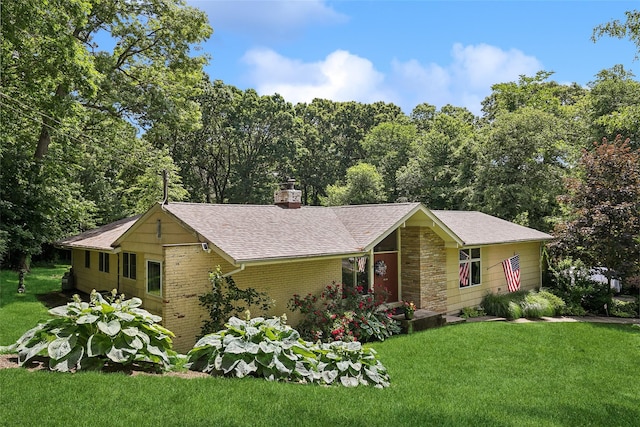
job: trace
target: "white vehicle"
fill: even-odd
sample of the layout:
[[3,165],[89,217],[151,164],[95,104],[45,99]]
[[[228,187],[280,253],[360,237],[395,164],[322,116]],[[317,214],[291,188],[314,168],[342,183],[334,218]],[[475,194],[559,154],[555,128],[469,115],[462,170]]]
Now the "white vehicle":
[[[589,278],[593,281],[600,283],[608,283],[607,273],[608,269],[605,267],[595,267],[590,270],[590,274]],[[621,286],[619,278],[614,275],[611,279],[611,288],[617,293],[621,292]]]

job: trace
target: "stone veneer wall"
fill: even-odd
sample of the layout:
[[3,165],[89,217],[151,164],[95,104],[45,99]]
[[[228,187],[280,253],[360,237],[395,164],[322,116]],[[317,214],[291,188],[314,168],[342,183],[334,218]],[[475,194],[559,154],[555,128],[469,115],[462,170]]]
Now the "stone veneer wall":
[[427,227],[406,227],[401,230],[401,266],[402,300],[413,300],[420,308],[440,312],[447,312],[446,277],[446,253],[443,240]]

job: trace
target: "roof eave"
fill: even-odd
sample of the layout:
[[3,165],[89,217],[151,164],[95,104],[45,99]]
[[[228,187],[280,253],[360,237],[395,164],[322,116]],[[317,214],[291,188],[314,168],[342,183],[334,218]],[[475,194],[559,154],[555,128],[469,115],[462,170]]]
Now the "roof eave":
[[253,266],[269,264],[274,264],[316,260],[339,259],[365,255],[369,252],[364,250],[362,251],[328,254],[312,254],[280,257],[258,258],[237,259],[234,264],[236,266],[244,264],[247,266]]
[[462,242],[461,247],[478,246],[501,245],[511,244],[524,243],[545,242],[554,239],[554,237],[550,236],[548,237],[535,238],[525,239],[520,239],[499,241],[489,242]]
[[71,250],[75,249],[82,250],[89,250],[93,251],[106,252],[112,254],[116,254],[121,252],[121,248],[117,247],[103,247],[87,245],[64,244],[54,243],[54,247],[61,249],[66,249]]

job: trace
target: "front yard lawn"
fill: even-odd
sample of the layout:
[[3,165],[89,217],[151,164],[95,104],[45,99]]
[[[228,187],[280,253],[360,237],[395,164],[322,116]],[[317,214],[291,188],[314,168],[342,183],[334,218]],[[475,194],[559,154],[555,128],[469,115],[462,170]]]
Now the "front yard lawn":
[[[328,387],[269,382],[259,379],[198,378],[188,379],[165,376],[130,376],[120,373],[90,373],[66,374],[18,369],[0,369],[0,425],[93,426],[134,425],[190,426],[201,425],[266,426],[321,426],[334,425],[367,426],[445,425],[494,426],[636,426],[640,417],[640,328],[627,325],[609,325],[582,323],[525,323],[486,322],[456,325],[393,338],[373,345],[389,372],[392,385],[387,389]],[[13,316],[28,316],[32,309],[18,309],[24,304],[41,304],[27,295],[6,303],[0,300],[0,345],[7,345],[35,324],[26,324]],[[2,298],[15,290],[14,284],[7,284],[2,280]],[[33,318],[37,318],[47,310],[41,306]],[[36,289],[27,285],[27,293]]]

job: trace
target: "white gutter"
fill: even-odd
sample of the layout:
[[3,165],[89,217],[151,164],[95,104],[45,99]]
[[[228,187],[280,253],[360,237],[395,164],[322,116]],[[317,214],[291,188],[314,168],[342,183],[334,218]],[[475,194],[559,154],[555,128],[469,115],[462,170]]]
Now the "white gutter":
[[226,278],[232,275],[240,272],[245,270],[245,265],[246,264],[242,263],[239,268],[236,269],[222,275],[223,278]]

